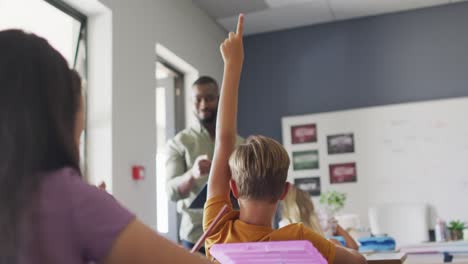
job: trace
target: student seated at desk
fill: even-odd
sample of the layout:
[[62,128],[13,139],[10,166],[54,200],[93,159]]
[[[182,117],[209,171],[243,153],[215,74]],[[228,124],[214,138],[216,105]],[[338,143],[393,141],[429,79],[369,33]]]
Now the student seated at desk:
[[[293,224],[277,230],[272,229],[272,219],[275,213],[278,201],[286,195],[288,188],[286,178],[290,162],[287,152],[279,143],[272,139],[262,136],[252,136],[234,150],[236,136],[238,89],[243,60],[243,44],[242,40],[243,16],[241,15],[238,22],[237,33],[229,33],[229,38],[224,41],[220,48],[224,62],[224,75],[218,113],[216,129],[215,151],[208,183],[207,201],[205,205],[204,216],[204,230],[208,228],[226,203],[229,207],[228,211],[214,227],[206,240],[207,255],[211,258],[209,250],[213,244],[221,243],[296,240],[307,240],[312,243],[329,263],[366,263],[364,257],[357,252],[334,244],[302,224]],[[230,188],[239,202],[240,211],[233,211],[229,198]]]
[[82,177],[79,166],[79,140],[83,127],[83,107],[81,87],[78,76],[68,68],[66,60],[43,38],[17,30],[0,31],[0,264],[74,264],[95,263],[114,264],[135,263],[181,263],[209,263],[207,259],[192,254],[165,239],[136,219],[135,215],[123,207],[110,195],[94,186],[87,185]]
[[[281,217],[282,218],[278,226],[282,227],[294,223],[303,223],[307,227],[323,236],[325,236],[322,225],[317,214],[309,194],[293,185],[292,184],[282,204]],[[347,247],[358,251],[359,246],[346,230],[343,229],[340,225],[336,224],[336,227],[333,227],[333,236],[342,236]]]

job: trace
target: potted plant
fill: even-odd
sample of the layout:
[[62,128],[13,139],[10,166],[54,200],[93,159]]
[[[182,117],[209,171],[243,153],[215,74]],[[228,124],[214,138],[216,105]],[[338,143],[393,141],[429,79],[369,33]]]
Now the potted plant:
[[457,220],[449,222],[448,228],[450,231],[451,239],[454,240],[462,240],[463,238],[463,229],[465,229],[465,223],[459,220]]
[[327,236],[332,236],[336,235],[338,225],[338,221],[335,217],[338,212],[344,207],[346,199],[346,194],[332,190],[320,194],[320,199],[319,201],[323,206],[325,210],[324,210],[326,222],[326,226],[322,224],[322,229]]
[[332,190],[326,192],[321,194],[320,199],[320,203],[324,205],[328,213],[334,216],[344,207],[346,199],[346,194]]

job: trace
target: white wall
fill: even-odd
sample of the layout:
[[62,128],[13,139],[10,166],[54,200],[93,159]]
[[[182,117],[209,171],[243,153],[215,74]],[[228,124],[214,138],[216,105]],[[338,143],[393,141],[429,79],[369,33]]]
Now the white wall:
[[[391,105],[283,118],[283,142],[290,155],[292,151],[318,149],[320,158],[320,166],[319,170],[291,171],[289,179],[313,176],[321,176],[322,192],[331,189],[347,193],[348,197],[343,213],[359,214],[363,225],[368,225],[368,208],[375,205],[392,203],[401,204],[426,204],[430,207],[429,223],[433,228],[437,216],[447,220],[460,219],[464,221],[468,220],[468,173],[466,167],[468,152],[468,124],[465,119],[468,108],[468,97],[461,98]],[[356,162],[357,174],[357,183],[330,184],[329,173],[329,164],[343,163]],[[327,155],[327,135],[335,135],[343,133],[354,133],[355,153]],[[299,144],[293,145],[290,140],[290,125],[313,123],[317,124],[318,143]]]
[[[102,0],[101,2],[112,11],[112,62],[112,99],[112,190],[115,197],[131,210],[148,225],[156,227],[156,190],[155,169],[156,142],[155,131],[155,58],[155,44],[160,43],[199,70],[200,74],[208,74],[220,80],[222,75],[222,63],[218,47],[225,34],[223,30],[188,0],[140,0],[136,1],[120,0]],[[134,182],[131,178],[130,167],[135,164],[146,166],[146,179],[140,182]]]
[[92,184],[98,184],[102,181],[106,182],[108,192],[112,190],[112,79],[112,11],[97,0],[63,0],[68,4],[88,17],[87,47],[88,49],[87,68],[88,72],[87,81],[87,100],[86,149],[86,173],[85,177],[88,182]]

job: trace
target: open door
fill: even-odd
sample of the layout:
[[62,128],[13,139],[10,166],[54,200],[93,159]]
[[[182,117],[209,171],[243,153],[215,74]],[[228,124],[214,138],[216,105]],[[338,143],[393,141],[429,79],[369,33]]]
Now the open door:
[[179,243],[178,233],[179,219],[176,207],[176,203],[169,200],[166,193],[165,152],[165,147],[168,140],[176,135],[176,133],[183,129],[184,123],[184,99],[182,91],[183,87],[183,75],[158,61],[157,68],[156,107],[156,134],[157,140],[156,163],[157,205],[157,228],[159,233],[170,240]]

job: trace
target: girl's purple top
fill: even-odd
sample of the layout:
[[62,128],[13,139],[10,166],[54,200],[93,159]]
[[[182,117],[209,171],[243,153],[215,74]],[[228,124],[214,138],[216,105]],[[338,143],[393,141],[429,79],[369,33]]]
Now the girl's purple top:
[[43,179],[39,191],[38,202],[32,212],[33,221],[25,221],[23,237],[22,247],[20,247],[19,260],[21,264],[57,263],[78,264],[102,262],[110,252],[114,242],[124,228],[136,217],[122,206],[108,193],[84,182],[76,170],[69,168],[64,168],[48,173]]

